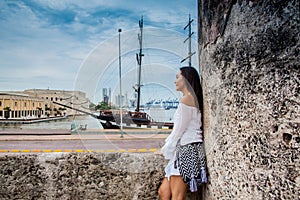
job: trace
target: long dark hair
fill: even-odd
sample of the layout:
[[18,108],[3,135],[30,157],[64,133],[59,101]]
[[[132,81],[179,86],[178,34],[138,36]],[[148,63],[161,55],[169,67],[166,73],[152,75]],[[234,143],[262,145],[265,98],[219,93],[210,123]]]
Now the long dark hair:
[[182,67],[180,68],[182,76],[185,78],[186,83],[188,87],[187,87],[189,91],[193,95],[195,99],[195,103],[197,107],[203,115],[203,98],[202,87],[200,83],[200,78],[198,73],[196,69],[192,67]]

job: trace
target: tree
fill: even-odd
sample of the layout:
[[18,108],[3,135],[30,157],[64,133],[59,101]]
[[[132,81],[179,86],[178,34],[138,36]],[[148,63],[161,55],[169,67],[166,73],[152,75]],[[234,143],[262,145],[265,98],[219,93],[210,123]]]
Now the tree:
[[37,114],[39,118],[41,117],[42,109],[41,107],[37,107]]
[[11,110],[9,106],[8,106],[4,108],[4,115],[5,119],[8,119],[10,116],[10,112]]
[[96,105],[94,103],[90,102],[89,107],[90,110],[96,110]]
[[95,110],[105,110],[112,109],[112,105],[111,107],[108,103],[104,102],[99,102],[101,103],[95,106]]

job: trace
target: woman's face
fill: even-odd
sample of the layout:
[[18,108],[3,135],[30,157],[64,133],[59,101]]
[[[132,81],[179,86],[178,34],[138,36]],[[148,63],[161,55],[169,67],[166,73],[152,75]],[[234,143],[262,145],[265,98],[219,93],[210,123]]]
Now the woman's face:
[[176,78],[174,84],[175,82],[176,87],[176,91],[183,91],[183,90],[185,87],[185,81],[183,76],[182,75],[180,69],[179,71],[176,75]]

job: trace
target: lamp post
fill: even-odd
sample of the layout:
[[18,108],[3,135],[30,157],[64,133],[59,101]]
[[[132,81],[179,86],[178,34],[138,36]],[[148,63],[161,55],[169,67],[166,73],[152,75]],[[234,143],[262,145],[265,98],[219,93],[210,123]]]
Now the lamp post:
[[119,35],[119,76],[120,92],[120,124],[121,136],[119,137],[123,138],[123,127],[122,112],[122,91],[121,76],[121,43],[120,45],[121,41],[120,43],[121,39],[121,35],[122,29],[118,29]]

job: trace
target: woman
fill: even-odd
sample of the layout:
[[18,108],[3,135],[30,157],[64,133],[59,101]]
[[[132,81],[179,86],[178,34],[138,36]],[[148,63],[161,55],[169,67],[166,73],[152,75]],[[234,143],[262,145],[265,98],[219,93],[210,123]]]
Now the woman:
[[[197,191],[197,187],[201,184],[207,182],[206,175],[205,158],[203,145],[202,126],[202,119],[203,103],[202,88],[200,84],[200,79],[197,71],[192,67],[182,67],[177,74],[175,82],[176,90],[182,92],[183,95],[181,99],[177,110],[174,115],[174,126],[173,130],[166,140],[165,144],[162,148],[161,152],[165,158],[169,160],[165,170],[166,175],[159,189],[159,196],[161,200],[170,200],[185,199],[186,194],[188,187],[192,192]],[[196,148],[197,156],[192,155],[188,155],[188,157],[185,161],[179,160],[181,150],[178,148],[189,145],[194,149]],[[186,177],[183,166],[189,167],[188,172],[194,171],[195,173],[191,175],[192,177],[188,178]],[[191,169],[190,166],[196,166]]]

